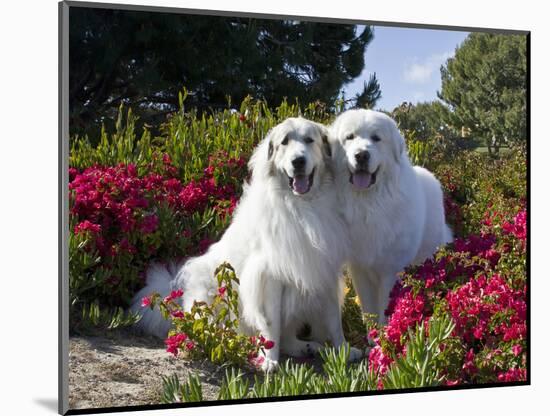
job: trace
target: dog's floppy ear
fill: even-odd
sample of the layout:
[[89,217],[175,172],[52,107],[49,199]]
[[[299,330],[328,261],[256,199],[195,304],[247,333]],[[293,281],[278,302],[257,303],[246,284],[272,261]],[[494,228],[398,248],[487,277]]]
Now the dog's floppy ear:
[[327,157],[331,158],[332,156],[332,151],[331,146],[328,140],[328,135],[324,134],[322,136],[323,149]]
[[315,125],[319,131],[322,141],[322,145],[323,155],[328,158],[332,158],[332,150],[331,145],[328,139],[329,132],[327,127],[319,123],[314,122]]
[[273,164],[274,146],[273,142],[276,128],[272,128],[267,134],[265,138],[260,142],[254,151],[248,163],[248,167],[253,177],[266,177],[272,175],[273,171]]
[[396,124],[392,119],[391,127],[392,145],[392,149],[396,163],[400,164],[402,154],[405,150],[405,141]]

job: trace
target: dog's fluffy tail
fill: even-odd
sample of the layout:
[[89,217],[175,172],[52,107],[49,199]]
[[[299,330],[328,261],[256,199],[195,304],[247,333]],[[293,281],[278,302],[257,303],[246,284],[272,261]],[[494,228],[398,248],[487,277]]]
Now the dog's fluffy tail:
[[141,304],[143,298],[155,292],[159,293],[163,297],[167,296],[175,287],[174,272],[173,267],[155,263],[150,266],[146,273],[146,286],[139,291],[134,297],[131,304],[130,310],[141,315],[141,319],[136,325],[137,329],[142,332],[162,338],[166,337],[170,328],[171,324],[170,320],[165,320],[158,309],[151,310],[149,307],[142,307]]

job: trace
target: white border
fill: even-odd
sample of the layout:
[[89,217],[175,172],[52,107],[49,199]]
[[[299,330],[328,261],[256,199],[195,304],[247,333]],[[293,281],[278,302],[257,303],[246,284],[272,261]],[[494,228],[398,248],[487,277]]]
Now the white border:
[[[2,183],[1,234],[2,272],[1,359],[3,399],[0,406],[5,414],[55,414],[57,405],[57,142],[57,2],[53,0],[32,0],[6,3],[1,12],[2,89],[1,104],[2,124],[0,174]],[[196,415],[291,414],[301,412],[316,414],[392,414],[455,415],[474,414],[511,415],[534,413],[548,402],[549,387],[547,300],[550,279],[544,266],[548,230],[548,176],[546,169],[550,138],[547,131],[548,63],[549,26],[544,2],[478,1],[464,0],[460,2],[412,1],[373,2],[346,0],[324,3],[318,0],[282,0],[266,3],[248,0],[223,1],[219,0],[155,1],[119,1],[119,3],[311,16],[526,30],[532,30],[532,212],[532,386],[526,387],[492,389],[272,403],[159,411],[148,411],[148,415]]]

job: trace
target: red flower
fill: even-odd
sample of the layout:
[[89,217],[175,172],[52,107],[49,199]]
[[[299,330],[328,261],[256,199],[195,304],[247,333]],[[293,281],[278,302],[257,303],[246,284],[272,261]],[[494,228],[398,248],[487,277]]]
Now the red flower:
[[174,355],[175,356],[177,356],[179,351],[179,347],[186,341],[188,337],[185,333],[178,333],[167,338],[165,341],[166,347],[167,345],[166,351]]
[[171,316],[174,318],[178,318],[183,319],[184,317],[184,312],[181,310],[176,310],[171,312]]
[[527,377],[527,373],[526,369],[512,368],[508,370],[509,371],[499,373],[498,376],[498,381],[503,382],[525,381]]
[[96,234],[101,232],[101,225],[92,223],[88,220],[84,220],[75,226],[74,233],[77,234],[84,233],[82,232],[88,231],[92,233]]
[[164,302],[167,303],[177,298],[178,298],[182,297],[184,292],[183,291],[182,289],[176,289],[178,290],[173,290],[169,295],[164,298]]
[[149,296],[147,296],[142,298],[141,305],[143,307],[147,307],[151,305],[151,297]]
[[517,356],[522,352],[522,348],[521,346],[516,344],[512,347],[512,351],[515,356]]

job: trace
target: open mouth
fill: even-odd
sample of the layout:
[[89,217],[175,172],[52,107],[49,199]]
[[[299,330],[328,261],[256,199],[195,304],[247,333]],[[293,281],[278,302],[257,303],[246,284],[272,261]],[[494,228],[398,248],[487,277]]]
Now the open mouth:
[[371,173],[364,169],[360,169],[353,172],[350,170],[350,176],[349,180],[352,185],[359,189],[366,189],[375,184],[377,176],[378,170],[377,168],[375,172]]
[[292,190],[294,194],[301,195],[305,194],[310,191],[311,187],[312,187],[314,178],[315,168],[310,172],[312,173],[308,175],[302,174],[298,174],[293,177],[291,177],[287,174],[289,181],[289,186]]

